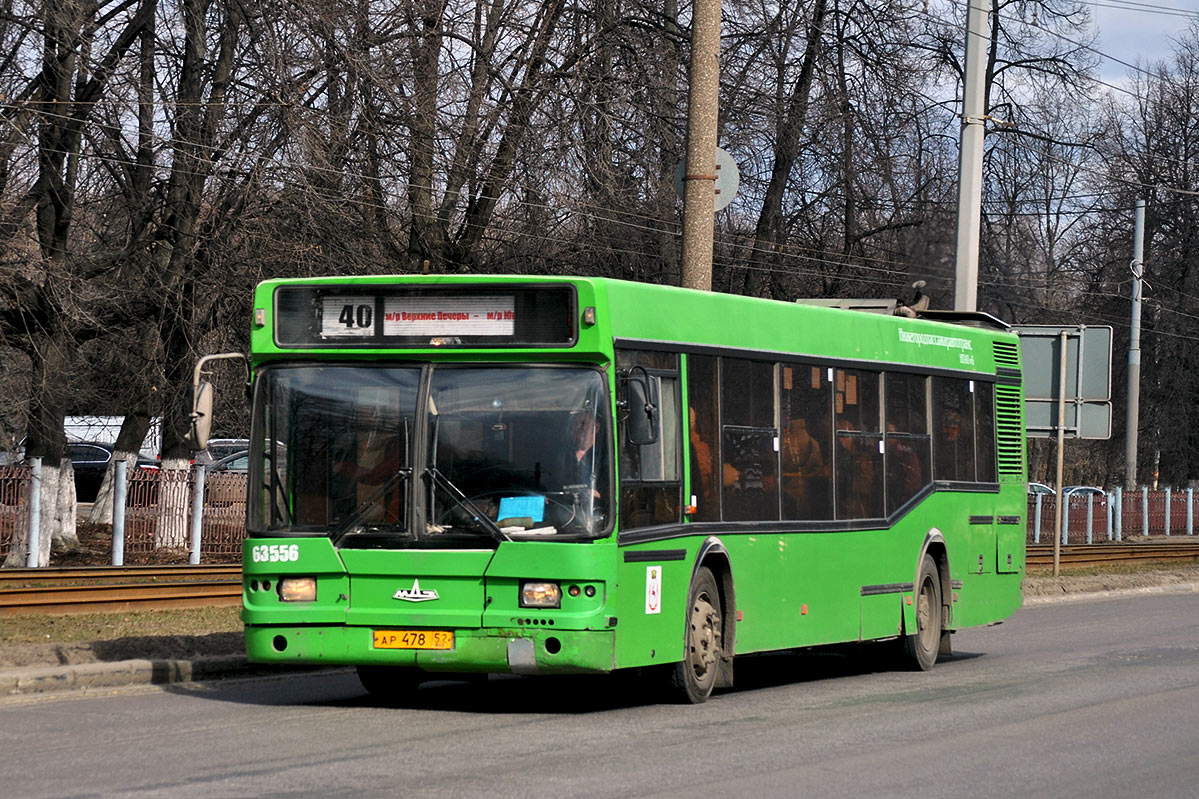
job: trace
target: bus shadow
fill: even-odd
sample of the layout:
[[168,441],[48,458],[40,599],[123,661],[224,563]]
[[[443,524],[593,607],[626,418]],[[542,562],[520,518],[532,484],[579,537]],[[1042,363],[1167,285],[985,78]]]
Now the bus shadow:
[[[388,700],[365,692],[351,669],[342,668],[304,674],[282,675],[262,683],[251,681],[214,682],[174,690],[217,701],[268,706],[288,705],[454,712],[491,715],[584,714],[671,704],[667,668],[641,669],[605,675],[519,676],[494,674],[428,681],[406,696]],[[741,656],[735,662],[735,687],[718,691],[716,696],[732,696],[787,686],[885,673],[910,671],[893,642],[843,645]],[[937,669],[981,657],[981,653],[958,652],[938,661]],[[288,690],[278,691],[280,685],[294,681]]]

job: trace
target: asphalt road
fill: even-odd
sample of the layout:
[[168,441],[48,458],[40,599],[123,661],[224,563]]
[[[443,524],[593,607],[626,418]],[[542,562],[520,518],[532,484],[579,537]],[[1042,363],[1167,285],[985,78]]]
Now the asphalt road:
[[405,707],[378,707],[347,671],[159,688],[120,689],[111,693],[21,697],[0,701],[0,788],[7,797],[229,797],[390,795],[408,797],[642,797],[646,796],[867,797],[1196,797],[1199,787],[1199,594],[1143,596],[1027,607],[1005,625],[958,634],[953,657],[926,674],[881,670],[880,647],[738,660],[737,688],[697,707],[656,704],[637,683],[610,678],[497,679],[481,685],[446,683],[427,685]]

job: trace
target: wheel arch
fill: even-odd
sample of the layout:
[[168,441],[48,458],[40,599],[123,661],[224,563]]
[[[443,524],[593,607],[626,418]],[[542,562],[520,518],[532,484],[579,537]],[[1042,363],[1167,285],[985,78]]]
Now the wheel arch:
[[[939,529],[934,527],[926,534],[914,564],[913,575],[913,588],[918,589],[916,582],[919,578],[920,569],[926,554],[932,558],[937,567],[941,591],[941,628],[943,633],[952,628],[952,596],[948,547],[943,534]],[[905,614],[904,623],[907,630],[915,630],[914,617],[909,618],[907,611],[911,608],[905,602]]]
[[735,640],[736,607],[735,590],[731,560],[727,549],[718,537],[710,536],[701,543],[692,567],[691,578],[689,585],[693,583],[700,568],[707,567],[715,577],[720,594],[722,612],[721,669],[714,687],[733,687],[733,659]]

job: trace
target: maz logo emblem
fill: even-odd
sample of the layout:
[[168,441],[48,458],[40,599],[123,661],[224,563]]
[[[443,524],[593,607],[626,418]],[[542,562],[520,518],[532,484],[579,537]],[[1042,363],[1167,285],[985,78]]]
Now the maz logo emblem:
[[393,598],[412,602],[420,602],[436,600],[440,597],[436,590],[424,590],[420,588],[418,579],[414,579],[413,585],[411,589],[399,589],[393,596]]

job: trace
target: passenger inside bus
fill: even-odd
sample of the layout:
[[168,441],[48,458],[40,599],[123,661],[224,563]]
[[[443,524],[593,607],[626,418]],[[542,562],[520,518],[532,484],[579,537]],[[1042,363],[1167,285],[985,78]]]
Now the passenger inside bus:
[[817,481],[823,482],[828,477],[828,470],[819,441],[809,433],[805,419],[797,416],[788,422],[783,441],[784,508],[787,519],[806,519],[819,518],[816,512],[819,507],[822,511],[827,503],[822,501],[827,491],[822,491],[822,485],[818,486]]

